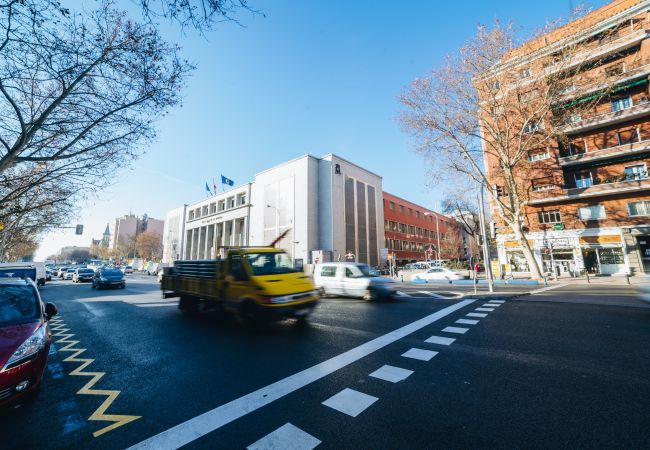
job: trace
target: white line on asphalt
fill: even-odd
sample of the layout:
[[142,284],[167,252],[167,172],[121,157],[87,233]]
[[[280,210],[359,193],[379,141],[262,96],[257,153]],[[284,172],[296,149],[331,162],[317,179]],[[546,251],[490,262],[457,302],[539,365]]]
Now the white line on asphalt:
[[478,321],[480,320],[463,319],[459,319],[454,322],[460,324],[474,325],[480,322]]
[[474,300],[463,300],[418,320],[372,340],[323,362],[220,406],[162,432],[134,445],[129,449],[176,449],[191,442],[268,404],[316,381],[400,339],[433,323],[474,302]]
[[489,303],[485,303],[481,306],[495,308],[501,306],[501,304]]
[[411,375],[414,371],[388,365],[385,365],[370,374],[369,376],[391,382],[396,383],[405,379]]
[[437,336],[434,335],[425,340],[425,342],[430,343],[444,345],[451,345],[456,339],[452,338]]
[[167,302],[165,303],[145,303],[135,304],[135,306],[140,307],[156,307],[173,306],[177,306],[177,302]]
[[477,317],[482,318],[487,317],[487,314],[483,313],[469,313],[465,315],[469,317]]
[[290,423],[289,422],[247,447],[248,450],[286,449],[287,450],[310,450],[319,445],[321,441]]
[[410,296],[402,291],[396,291],[396,293],[398,296],[405,297],[410,297]]
[[494,308],[486,308],[478,307],[480,308],[475,308],[475,311],[486,312],[490,312],[494,311]]
[[561,284],[549,286],[542,288],[536,290],[530,291],[531,296],[532,295],[536,294],[555,289],[563,287],[568,285],[570,283],[563,283],[565,284]]
[[449,326],[451,327],[446,327],[441,331],[446,332],[460,334],[464,334],[470,329],[466,328],[459,327],[455,327]]
[[428,361],[438,354],[438,352],[416,348],[411,348],[400,356],[424,361]]
[[502,304],[506,302],[503,300],[489,300],[490,303],[495,303]]
[[377,398],[352,389],[346,388],[322,403],[324,405],[353,417],[357,416],[379,399]]

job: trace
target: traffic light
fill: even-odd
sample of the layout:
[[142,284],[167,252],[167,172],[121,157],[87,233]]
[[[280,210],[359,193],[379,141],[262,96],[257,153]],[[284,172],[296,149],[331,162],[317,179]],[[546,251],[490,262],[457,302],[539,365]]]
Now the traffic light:
[[78,235],[82,235],[83,233],[83,226],[82,224],[78,224],[77,226],[76,224],[75,234]]
[[495,184],[494,186],[493,184],[493,190],[496,197],[501,197],[505,195],[504,192],[503,187]]

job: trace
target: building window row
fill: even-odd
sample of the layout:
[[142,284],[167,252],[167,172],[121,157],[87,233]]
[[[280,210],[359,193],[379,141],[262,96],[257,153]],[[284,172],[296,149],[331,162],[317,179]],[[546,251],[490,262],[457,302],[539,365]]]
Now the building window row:
[[241,206],[246,205],[246,193],[242,193],[235,196],[229,197],[226,199],[193,209],[188,212],[188,220],[193,220],[219,212]]
[[[591,205],[577,208],[577,215],[580,220],[587,221],[607,219],[607,217],[604,205]],[[630,217],[650,216],[650,201],[627,202],[628,212]],[[561,223],[561,212],[558,210],[552,210],[548,211],[538,211],[538,220],[540,224],[550,224]]]
[[386,239],[386,246],[389,250],[396,251],[403,251],[420,252],[424,253],[431,245],[430,243],[427,243],[408,241],[390,239]]
[[[409,225],[393,221],[385,220],[385,231],[389,231],[419,236],[431,239],[436,239],[436,232],[434,231],[412,225]],[[440,233],[441,239],[443,235],[444,237],[444,233]]]

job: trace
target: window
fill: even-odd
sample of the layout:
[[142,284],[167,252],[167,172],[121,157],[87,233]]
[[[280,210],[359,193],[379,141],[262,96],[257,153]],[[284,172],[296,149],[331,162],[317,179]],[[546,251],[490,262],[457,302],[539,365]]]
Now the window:
[[638,216],[650,216],[650,201],[639,201],[637,202],[629,202],[628,205],[629,216],[633,217]]
[[582,172],[578,172],[574,174],[575,181],[576,185],[576,188],[584,188],[589,187],[593,185],[592,173],[589,171],[584,171]]
[[209,211],[209,207],[207,205],[202,207],[202,216],[204,216],[208,215]]
[[417,219],[420,219],[421,217],[421,213],[418,211],[416,211],[416,215]]
[[496,105],[498,106],[493,106],[491,109],[493,118],[494,117],[499,117],[504,115],[505,111],[504,106],[502,105]]
[[230,208],[234,208],[235,204],[235,198],[233,197],[229,197],[227,200],[227,206],[230,210]]
[[646,164],[636,164],[638,165],[625,166],[625,175],[626,181],[639,180],[647,178]]
[[552,177],[542,177],[544,178],[533,179],[531,183],[532,183],[532,191],[541,191],[553,189],[556,186]]
[[201,216],[201,208],[196,208],[195,211],[195,216],[196,218],[200,218]]
[[323,266],[320,275],[323,277],[334,277],[336,273],[336,266]]
[[188,220],[193,220],[195,217],[194,211],[192,209],[190,212],[189,210]]
[[399,205],[400,210],[400,214],[401,212],[403,215],[404,211],[404,207],[403,205]]
[[389,204],[389,208],[390,210],[394,210],[395,208],[395,203],[391,201]]
[[617,76],[623,74],[625,71],[625,66],[623,62],[622,62],[615,64],[606,68],[605,69],[605,74],[609,77]]
[[606,264],[624,264],[624,258],[623,253],[621,248],[604,248],[598,250],[599,254],[598,254],[601,265]]
[[408,208],[408,215],[412,216],[413,214],[413,212],[412,208]]
[[210,206],[210,211],[209,209],[210,214],[212,214],[216,213],[216,203],[211,203]]
[[246,194],[244,193],[240,194],[238,194],[237,199],[237,205],[240,206],[245,204],[246,202]]
[[225,202],[226,201],[222,200],[218,202],[218,211],[223,211],[225,208]]
[[522,103],[526,103],[532,100],[537,97],[538,97],[539,94],[538,89],[533,89],[533,90],[519,94],[519,101]]
[[550,154],[547,148],[542,150],[532,150],[528,152],[528,158],[529,162],[533,162],[543,160],[549,159],[550,158]]
[[390,231],[390,221],[386,220],[385,221],[385,231]]
[[621,98],[613,100],[612,99],[611,106],[612,112],[617,112],[631,107],[632,105],[632,98],[629,96]]
[[524,126],[523,131],[526,134],[531,134],[541,129],[543,129],[543,121],[530,121]]
[[518,74],[519,79],[523,79],[528,78],[532,76],[532,72],[530,68],[525,68],[521,70],[520,70]]
[[500,84],[498,80],[495,80],[489,83],[489,88],[494,91],[499,90],[500,88]]
[[597,220],[606,218],[606,213],[603,205],[593,205],[595,206],[590,206],[578,208],[578,217],[582,220]]
[[576,113],[572,113],[566,116],[565,119],[565,123],[568,124],[574,124],[579,122],[582,120],[582,116],[580,112]]
[[539,223],[543,224],[552,223],[561,223],[561,216],[559,210],[553,210],[551,211],[542,211],[538,212],[538,217]]
[[618,141],[618,145],[630,144],[638,141],[639,136],[637,130],[638,129],[630,129],[626,130],[618,131],[617,135]]

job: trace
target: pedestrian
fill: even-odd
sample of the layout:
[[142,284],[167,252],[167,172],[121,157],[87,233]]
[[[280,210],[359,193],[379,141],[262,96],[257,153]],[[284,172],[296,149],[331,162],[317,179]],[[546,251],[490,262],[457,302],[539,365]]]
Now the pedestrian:
[[480,266],[478,262],[476,262],[474,266],[475,277],[477,277],[480,269]]

